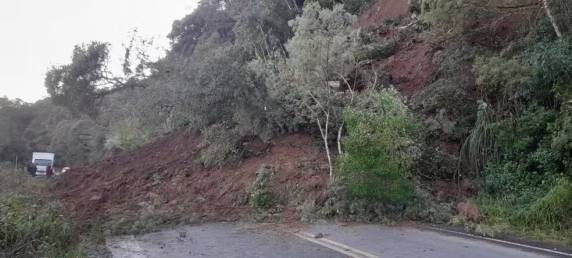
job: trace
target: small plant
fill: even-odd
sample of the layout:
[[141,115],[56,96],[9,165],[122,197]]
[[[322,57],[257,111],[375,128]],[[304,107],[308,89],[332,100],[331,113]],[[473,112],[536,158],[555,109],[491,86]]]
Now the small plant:
[[256,179],[254,183],[251,188],[251,203],[253,207],[263,209],[267,209],[273,206],[275,201],[274,195],[273,195],[268,186],[271,178],[274,172],[273,168],[268,166],[263,165],[256,173]]
[[259,208],[265,209],[270,208],[273,204],[273,197],[272,193],[267,190],[262,190],[264,191],[258,191],[254,193],[253,194],[253,203],[254,207]]

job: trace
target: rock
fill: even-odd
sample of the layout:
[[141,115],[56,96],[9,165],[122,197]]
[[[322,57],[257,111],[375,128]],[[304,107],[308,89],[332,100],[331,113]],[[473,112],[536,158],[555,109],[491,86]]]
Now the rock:
[[480,219],[480,209],[476,203],[475,203],[470,199],[463,202],[458,203],[457,206],[457,211],[458,213],[469,221],[476,222]]
[[312,236],[312,237],[317,239],[322,238],[325,236],[321,233],[317,233]]
[[97,194],[98,195],[93,195],[90,199],[90,201],[98,201],[102,199],[103,197],[101,195]]

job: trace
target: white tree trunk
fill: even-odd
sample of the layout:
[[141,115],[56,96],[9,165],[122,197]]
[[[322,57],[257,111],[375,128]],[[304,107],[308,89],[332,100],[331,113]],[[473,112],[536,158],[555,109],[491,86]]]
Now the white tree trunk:
[[542,0],[544,9],[545,9],[546,14],[548,17],[554,29],[556,34],[559,39],[562,38],[562,34],[557,23],[556,19],[553,15],[551,10],[550,7],[548,0]]
[[341,141],[344,125],[344,123],[342,123],[338,130],[337,140],[338,154],[341,155],[343,154],[342,145],[341,146]]
[[329,146],[328,141],[329,113],[326,113],[326,119],[325,124],[326,125],[322,126],[321,121],[317,118],[317,122],[324,144],[328,161],[329,171],[329,175],[331,179],[333,176],[333,167],[331,155]]
[[328,159],[329,173],[330,178],[334,177],[333,176],[333,167],[332,160],[328,144],[327,138],[328,137],[324,138],[324,142],[326,150],[327,158]]

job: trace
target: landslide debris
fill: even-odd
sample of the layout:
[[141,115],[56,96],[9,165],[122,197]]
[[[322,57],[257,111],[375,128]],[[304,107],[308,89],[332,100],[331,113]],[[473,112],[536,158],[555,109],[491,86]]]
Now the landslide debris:
[[273,213],[285,214],[284,219],[299,219],[296,208],[306,200],[325,201],[328,178],[327,168],[323,153],[312,142],[312,138],[306,135],[297,134],[278,137],[272,140],[268,151],[216,168],[204,168],[198,161],[201,140],[198,134],[184,132],[166,136],[133,152],[120,153],[93,165],[74,168],[58,181],[55,193],[71,212],[73,217],[81,223],[86,223],[97,219],[118,218],[125,220],[140,218],[143,212],[160,214],[162,222],[179,221],[190,219],[198,219],[212,221],[222,221],[246,219],[255,207],[249,205],[250,191],[257,177],[256,172],[263,167],[271,167],[273,175],[267,187],[278,199],[274,203]]

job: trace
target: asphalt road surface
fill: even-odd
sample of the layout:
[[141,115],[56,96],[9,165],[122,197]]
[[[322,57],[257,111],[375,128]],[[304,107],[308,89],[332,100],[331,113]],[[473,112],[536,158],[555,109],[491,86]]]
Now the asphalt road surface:
[[205,257],[313,257],[371,257],[412,258],[416,257],[453,258],[457,257],[476,258],[515,258],[558,257],[558,254],[538,252],[524,248],[512,246],[471,238],[440,233],[435,231],[419,229],[414,227],[390,227],[375,225],[361,225],[343,226],[331,224],[293,228],[288,226],[217,223],[183,227],[178,229],[139,236],[131,236],[119,237],[108,240],[107,246],[114,258]]

